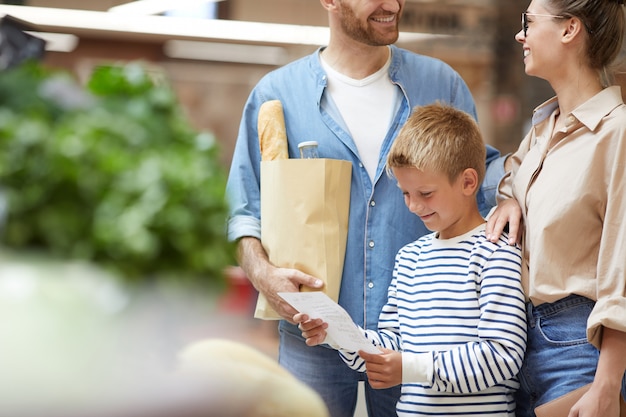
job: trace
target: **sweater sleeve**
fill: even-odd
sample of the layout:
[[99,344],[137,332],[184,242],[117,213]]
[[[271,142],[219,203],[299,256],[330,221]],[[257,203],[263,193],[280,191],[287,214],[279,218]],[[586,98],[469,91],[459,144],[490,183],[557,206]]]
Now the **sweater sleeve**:
[[504,244],[491,254],[484,264],[478,280],[479,305],[480,313],[478,333],[476,340],[456,346],[448,350],[419,353],[403,352],[403,383],[420,383],[439,391],[458,393],[473,393],[481,391],[515,377],[521,366],[526,345],[526,322],[524,296],[521,288],[520,273],[521,254],[518,248]]

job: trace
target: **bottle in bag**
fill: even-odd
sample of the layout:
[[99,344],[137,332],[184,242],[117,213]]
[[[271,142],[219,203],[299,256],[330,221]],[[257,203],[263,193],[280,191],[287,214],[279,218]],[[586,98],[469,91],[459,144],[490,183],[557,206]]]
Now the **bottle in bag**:
[[300,157],[303,159],[315,159],[319,157],[318,152],[318,143],[315,141],[308,141],[299,143],[298,147],[300,151]]

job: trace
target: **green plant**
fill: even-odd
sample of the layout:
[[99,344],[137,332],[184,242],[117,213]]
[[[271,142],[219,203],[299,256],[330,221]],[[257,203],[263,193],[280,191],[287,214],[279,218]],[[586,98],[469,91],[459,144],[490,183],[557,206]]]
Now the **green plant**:
[[8,210],[1,237],[4,245],[13,248],[43,249],[57,256],[89,260],[114,269],[133,282],[161,276],[197,282],[220,280],[225,266],[234,263],[234,249],[225,236],[227,209],[224,193],[226,173],[219,161],[219,148],[212,134],[194,131],[186,119],[173,91],[164,79],[153,74],[141,63],[98,67],[93,73],[85,88],[79,87],[67,73],[47,69],[37,63],[28,63],[0,74],[0,185],[7,200]]

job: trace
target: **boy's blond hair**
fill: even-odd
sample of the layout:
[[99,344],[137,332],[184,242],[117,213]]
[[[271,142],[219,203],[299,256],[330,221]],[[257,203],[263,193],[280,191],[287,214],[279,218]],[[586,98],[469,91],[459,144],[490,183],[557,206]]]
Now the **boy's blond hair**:
[[414,167],[423,170],[434,171],[446,175],[451,183],[466,169],[473,168],[478,173],[478,184],[482,183],[486,168],[486,150],[479,127],[470,115],[453,107],[438,102],[436,103],[415,108],[400,131],[388,155],[386,165],[387,172],[392,175],[391,169],[399,167]]

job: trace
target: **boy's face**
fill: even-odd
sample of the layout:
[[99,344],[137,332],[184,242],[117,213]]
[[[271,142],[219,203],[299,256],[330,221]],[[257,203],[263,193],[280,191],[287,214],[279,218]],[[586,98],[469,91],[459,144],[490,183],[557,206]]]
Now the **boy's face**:
[[464,190],[464,176],[461,175],[451,184],[447,176],[436,172],[422,171],[413,167],[392,168],[392,170],[404,197],[405,203],[411,212],[420,217],[426,227],[431,231],[439,232],[439,238],[446,239],[467,233],[466,215],[467,211],[467,194]]

